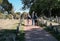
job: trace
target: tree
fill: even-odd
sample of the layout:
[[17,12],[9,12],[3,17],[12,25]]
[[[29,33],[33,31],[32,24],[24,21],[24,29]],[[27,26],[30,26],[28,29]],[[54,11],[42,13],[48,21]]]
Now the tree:
[[16,14],[20,15],[21,13],[20,12],[16,12]]
[[23,9],[30,8],[31,4],[32,3],[36,0],[21,0],[22,2],[23,5],[24,3]]
[[27,16],[27,12],[23,12],[21,15],[21,18],[26,18]]
[[0,4],[1,4],[3,0],[0,0]]
[[3,0],[2,4],[1,5],[4,9],[6,11],[9,13],[10,13],[13,7],[11,3],[8,2],[8,0]]
[[49,16],[50,16],[53,14],[51,13],[52,9],[54,9],[58,7],[60,7],[60,4],[58,6],[59,1],[57,0],[28,0],[30,1],[26,0],[22,0],[22,2],[24,5],[24,9],[29,8],[30,8],[30,13],[32,13],[34,11],[36,14],[37,12],[39,17],[42,13],[43,15],[45,11],[48,11]]

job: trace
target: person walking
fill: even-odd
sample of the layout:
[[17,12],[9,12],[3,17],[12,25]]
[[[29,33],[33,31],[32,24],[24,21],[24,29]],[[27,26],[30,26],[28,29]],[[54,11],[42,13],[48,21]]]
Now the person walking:
[[32,25],[36,24],[34,22],[34,12],[33,10],[32,17]]
[[35,24],[33,25],[37,25],[37,16],[35,12],[34,17],[34,22]]
[[38,19],[36,12],[35,14],[33,10],[32,17],[32,25],[37,25],[37,17]]
[[38,25],[38,17],[36,12],[35,15],[35,25]]

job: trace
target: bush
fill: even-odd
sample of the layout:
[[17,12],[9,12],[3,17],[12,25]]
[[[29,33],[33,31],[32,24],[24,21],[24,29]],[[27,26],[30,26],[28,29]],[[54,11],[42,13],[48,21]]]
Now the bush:
[[0,13],[0,19],[3,19],[3,13]]
[[5,18],[12,19],[12,15],[10,14],[9,14],[5,16],[7,17]]

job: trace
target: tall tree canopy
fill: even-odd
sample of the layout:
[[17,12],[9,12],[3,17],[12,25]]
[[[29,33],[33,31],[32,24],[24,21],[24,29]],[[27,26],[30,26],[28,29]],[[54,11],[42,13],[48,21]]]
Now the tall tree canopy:
[[10,12],[11,11],[13,7],[12,4],[7,1],[9,0],[2,0],[1,3],[2,1],[1,6],[5,9],[3,10],[7,11],[9,14]]
[[3,0],[0,0],[0,4],[1,4]]
[[60,8],[60,1],[58,0],[22,0],[23,5],[24,3],[23,9],[30,8],[30,12],[31,14],[34,10],[35,13],[39,13],[37,15],[39,16],[45,13],[46,12],[48,12],[48,14],[44,14],[47,15],[49,14],[50,17],[52,15],[52,11],[53,9],[57,9]]

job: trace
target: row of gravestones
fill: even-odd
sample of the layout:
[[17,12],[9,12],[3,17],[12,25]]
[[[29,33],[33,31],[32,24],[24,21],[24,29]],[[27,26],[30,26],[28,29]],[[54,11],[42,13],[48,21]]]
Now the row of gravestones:
[[42,19],[41,18],[40,25],[40,26],[44,26],[48,27],[50,29],[48,30],[55,31],[53,32],[57,34],[60,33],[60,29],[59,31],[58,27],[54,26],[53,27],[51,22],[50,25],[51,26],[47,26],[47,20],[44,24],[44,20]]
[[56,16],[54,19],[54,17],[46,18],[48,17],[44,17],[42,18],[46,19],[50,21],[53,21],[59,23],[60,23],[60,17]]
[[60,17],[56,17],[56,22],[59,23],[60,23]]
[[[58,34],[59,33],[60,33],[59,27],[52,26],[51,22],[50,24],[51,30],[52,30]],[[57,17],[56,15],[55,22],[60,23],[60,17]]]
[[52,23],[50,23],[50,26],[47,26],[47,22],[46,21],[45,26],[49,28],[49,30],[53,31],[54,33],[59,34],[60,32],[60,31],[57,26],[52,26]]
[[49,18],[50,21],[54,21],[55,22],[60,23],[60,17],[57,17],[57,15],[54,19],[54,17]]
[[54,31],[54,33],[59,34],[60,33],[57,27],[56,26],[52,26],[52,23],[50,23],[49,29],[52,31]]

